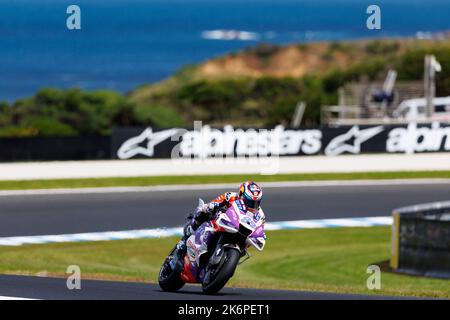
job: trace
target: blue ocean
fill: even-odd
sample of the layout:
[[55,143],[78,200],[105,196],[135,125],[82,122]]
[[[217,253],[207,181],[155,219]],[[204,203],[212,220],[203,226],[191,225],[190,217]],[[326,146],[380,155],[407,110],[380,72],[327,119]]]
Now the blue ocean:
[[[86,89],[110,89],[126,92],[138,86],[164,79],[186,64],[197,63],[216,56],[263,42],[281,44],[301,42],[381,37],[414,36],[419,32],[429,33],[450,30],[450,0],[382,0],[378,1],[354,0],[133,0],[0,0],[0,100],[11,101],[34,94],[41,87],[50,86],[62,88],[75,87]],[[381,6],[381,30],[368,30],[366,26],[366,9],[371,3]],[[68,30],[66,26],[67,6],[75,4],[81,8],[81,30]],[[232,30],[243,32],[231,37],[217,37],[217,30]]]

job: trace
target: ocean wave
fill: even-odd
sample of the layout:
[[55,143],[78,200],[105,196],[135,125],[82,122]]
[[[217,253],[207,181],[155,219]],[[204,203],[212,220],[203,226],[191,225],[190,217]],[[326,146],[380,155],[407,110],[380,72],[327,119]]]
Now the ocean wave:
[[258,33],[246,31],[236,30],[231,30],[219,29],[217,30],[207,30],[202,32],[202,38],[210,40],[224,40],[231,41],[229,40],[250,41],[257,41],[260,37]]

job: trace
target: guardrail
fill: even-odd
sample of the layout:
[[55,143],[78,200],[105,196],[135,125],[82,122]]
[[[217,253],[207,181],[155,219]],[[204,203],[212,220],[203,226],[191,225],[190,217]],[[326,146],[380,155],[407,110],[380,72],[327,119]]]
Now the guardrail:
[[[344,106],[336,105],[338,106],[324,106],[321,110],[321,123],[325,126],[342,126],[365,125],[407,125],[413,121],[410,119],[404,118],[396,118],[389,116],[379,116],[375,117],[364,111],[361,107],[356,105]],[[425,117],[419,117],[414,120],[414,123],[426,125],[435,122],[446,124],[450,123],[450,119],[441,115],[435,115],[429,118]]]
[[450,201],[416,205],[395,209],[393,213],[392,238],[392,249],[390,265],[393,270],[402,273],[440,278],[450,279]]
[[17,161],[43,161],[66,160],[75,160],[108,159],[112,158],[110,149],[111,141],[110,136],[90,135],[89,136],[59,137],[55,136],[47,137],[31,137],[9,138],[0,138],[0,162]]

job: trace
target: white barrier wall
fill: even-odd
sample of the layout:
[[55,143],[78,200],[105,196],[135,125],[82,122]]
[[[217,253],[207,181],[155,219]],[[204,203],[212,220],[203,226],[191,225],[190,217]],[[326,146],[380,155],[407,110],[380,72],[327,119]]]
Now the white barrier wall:
[[343,155],[334,157],[320,156],[286,157],[276,158],[244,159],[238,160],[234,158],[222,160],[216,159],[178,160],[117,160],[95,161],[34,162],[20,163],[0,163],[0,180],[21,180],[44,179],[117,177],[181,175],[246,174],[270,174],[344,172],[404,171],[450,170],[450,153],[406,154],[348,155]]

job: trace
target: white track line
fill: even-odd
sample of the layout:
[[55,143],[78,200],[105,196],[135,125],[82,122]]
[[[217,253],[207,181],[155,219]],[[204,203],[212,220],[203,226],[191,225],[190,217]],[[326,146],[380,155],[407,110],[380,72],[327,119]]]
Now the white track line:
[[[182,227],[175,228],[164,228],[118,231],[86,233],[55,235],[31,236],[9,237],[0,238],[0,246],[18,246],[26,244],[39,244],[52,243],[73,242],[122,240],[129,239],[152,238],[159,238],[182,235]],[[392,217],[369,217],[365,218],[353,218],[331,219],[305,220],[273,222],[267,222],[264,229],[268,230],[311,229],[318,228],[360,227],[383,226],[392,225]]]
[[38,300],[36,299],[28,298],[18,297],[2,296],[0,296],[0,300]]
[[[187,190],[212,190],[219,189],[236,188],[236,183],[222,183],[220,184],[191,184],[163,185],[139,187],[112,187],[78,188],[35,189],[23,190],[0,190],[0,196],[17,196],[36,195],[81,194],[109,193],[152,192],[174,191]],[[340,180],[318,181],[267,182],[261,182],[260,185],[265,188],[290,188],[313,187],[344,186],[374,186],[397,185],[421,185],[425,184],[432,185],[443,185],[450,184],[450,179],[385,179],[381,180]]]

